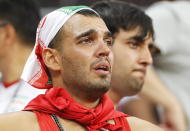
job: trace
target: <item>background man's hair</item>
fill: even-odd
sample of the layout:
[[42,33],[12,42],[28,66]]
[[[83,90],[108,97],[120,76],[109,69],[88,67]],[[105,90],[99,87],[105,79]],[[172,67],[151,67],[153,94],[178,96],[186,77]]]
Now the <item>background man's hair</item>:
[[100,16],[102,17],[106,24],[108,28],[113,34],[113,35],[118,32],[119,32],[120,29],[126,30],[130,30],[140,27],[141,35],[144,37],[148,34],[154,37],[154,32],[151,18],[147,15],[138,7],[136,6],[123,1],[118,1],[107,1],[97,2],[96,4],[92,5],[92,8],[99,13]]
[[[64,38],[64,27],[62,27],[58,32],[51,42],[50,43],[48,47],[51,48],[59,48],[59,42],[63,40]],[[76,13],[77,14],[83,15],[89,17],[101,17],[93,11],[86,9],[82,10],[81,10]]]
[[5,22],[9,24],[13,25],[17,33],[17,34],[24,43],[29,43],[34,44],[35,42],[35,37],[37,26],[40,20],[40,16],[39,7],[35,0],[0,0],[0,22]]

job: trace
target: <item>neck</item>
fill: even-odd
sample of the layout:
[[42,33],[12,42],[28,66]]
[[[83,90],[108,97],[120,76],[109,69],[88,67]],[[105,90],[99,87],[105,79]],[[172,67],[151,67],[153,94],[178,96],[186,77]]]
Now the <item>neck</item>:
[[117,105],[121,99],[123,97],[121,96],[117,93],[117,92],[112,89],[114,88],[111,88],[108,92],[109,97],[111,98],[115,106],[117,106]]
[[[99,103],[99,101],[102,96],[102,94],[94,93],[95,91],[90,91],[87,92],[79,90],[76,90],[76,86],[75,88],[65,88],[76,102],[83,106],[87,108],[95,108]],[[64,87],[66,87],[65,85]],[[92,93],[90,92],[94,92]]]
[[5,58],[4,57],[1,64],[0,62],[0,69],[2,73],[2,81],[7,83],[11,83],[12,82],[20,79],[20,76],[21,74],[26,61],[32,49],[31,48],[31,47],[20,45],[16,45],[14,46],[13,44],[13,46],[7,54]]
[[83,106],[87,108],[94,108],[99,104],[99,100],[101,99],[97,99],[92,101],[88,99],[84,98],[86,99],[76,96],[72,96],[73,99],[78,103]]

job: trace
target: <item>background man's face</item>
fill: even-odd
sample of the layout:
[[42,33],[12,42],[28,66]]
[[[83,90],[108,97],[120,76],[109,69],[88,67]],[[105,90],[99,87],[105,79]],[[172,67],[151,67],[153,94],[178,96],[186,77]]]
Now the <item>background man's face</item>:
[[102,90],[103,92],[107,91],[110,86],[111,74],[111,69],[113,61],[113,56],[110,48],[112,47],[112,38],[103,20],[97,17],[85,16],[76,14],[67,21],[64,26],[64,34],[66,38],[62,41],[61,53],[62,69],[61,71],[63,80],[67,87],[72,87],[81,91],[85,92],[92,91],[92,90],[97,91]]
[[123,83],[117,87],[121,94],[126,95],[131,95],[135,94],[140,91],[141,88],[144,82],[144,80],[146,72],[146,68],[151,64],[152,64],[152,59],[149,48],[153,41],[152,37],[146,36],[144,42],[139,42],[138,39],[140,33],[139,32],[139,28],[137,28],[129,31],[121,30],[116,34],[113,49],[114,57],[113,78],[113,82],[115,81],[118,83]]
[[7,26],[3,24],[5,23],[0,21],[0,49],[1,49],[0,53],[0,57],[3,57],[5,53],[4,48],[5,44],[4,46],[5,34],[5,29],[6,31],[5,26]]

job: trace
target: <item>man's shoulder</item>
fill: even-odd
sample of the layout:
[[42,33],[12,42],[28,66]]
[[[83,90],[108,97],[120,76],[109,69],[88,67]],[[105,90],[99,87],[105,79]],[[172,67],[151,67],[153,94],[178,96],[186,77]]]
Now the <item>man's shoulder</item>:
[[21,130],[25,131],[27,129],[28,131],[33,130],[33,131],[35,130],[39,130],[38,124],[35,114],[31,112],[24,111],[20,111],[20,112],[9,113],[3,114],[0,115],[0,129],[5,131],[12,130],[16,130],[23,131]]
[[147,121],[134,117],[127,117],[127,119],[129,123],[131,130],[136,131],[140,131],[138,130],[143,131],[164,131],[164,130],[157,126]]

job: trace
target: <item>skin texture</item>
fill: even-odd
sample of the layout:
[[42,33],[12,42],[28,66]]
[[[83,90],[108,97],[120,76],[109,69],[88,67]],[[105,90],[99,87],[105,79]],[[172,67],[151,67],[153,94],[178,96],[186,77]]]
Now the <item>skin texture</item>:
[[[50,70],[51,74],[55,74],[57,75],[52,77],[53,85],[54,85],[66,88],[73,98],[81,104],[83,104],[82,100],[83,101],[91,103],[97,103],[101,95],[105,93],[109,89],[110,85],[111,77],[111,71],[113,60],[113,55],[111,51],[112,43],[112,38],[104,22],[100,18],[96,17],[90,18],[92,17],[87,17],[80,15],[75,15],[68,20],[65,24],[65,28],[63,29],[63,33],[66,34],[66,38],[59,43],[60,47],[58,52],[54,48],[52,52],[49,52],[53,49],[46,49],[44,52],[44,60],[47,66]],[[100,65],[108,67],[106,71],[95,69],[101,66]],[[93,94],[95,90],[96,94]],[[55,70],[55,65],[56,67],[56,73]]]
[[[106,26],[102,20],[98,18],[94,18],[94,20],[89,19],[88,17],[83,20],[92,23],[97,23],[95,24],[88,24],[88,25],[84,22],[80,23],[78,19],[82,16],[75,16],[77,17],[73,20],[71,17],[71,22],[68,23],[66,27],[68,27],[71,32],[66,32],[68,37],[64,40],[68,42],[64,44],[63,45],[62,50],[60,51],[62,59],[62,78],[64,78],[64,82],[66,83],[66,87],[67,87],[73,91],[76,91],[76,86],[78,87],[78,91],[82,91],[80,93],[84,94],[89,94],[90,99],[94,94],[95,93],[91,94],[92,91],[100,92],[101,94],[106,92],[109,88],[110,87],[111,75],[111,69],[113,61],[113,55],[111,51],[112,43],[112,38],[109,34],[109,32]],[[100,64],[106,64],[106,66],[109,66],[109,70],[106,74],[99,72],[94,69]],[[81,36],[81,34],[87,33],[85,32],[90,32],[89,34],[85,36]],[[90,31],[89,28],[93,28]],[[76,23],[78,24],[73,24]],[[73,25],[75,26],[70,26]]]
[[128,31],[126,31],[121,29],[115,36],[113,48],[114,56],[114,63],[112,77],[112,87],[110,92],[109,92],[115,103],[119,103],[117,102],[124,96],[129,95],[127,96],[133,95],[140,91],[143,85],[146,73],[147,67],[152,64],[152,58],[150,50],[150,46],[152,45],[153,41],[152,37],[147,35],[144,39],[146,39],[142,42],[138,41],[134,38],[140,36],[139,29],[140,28],[138,28]]

